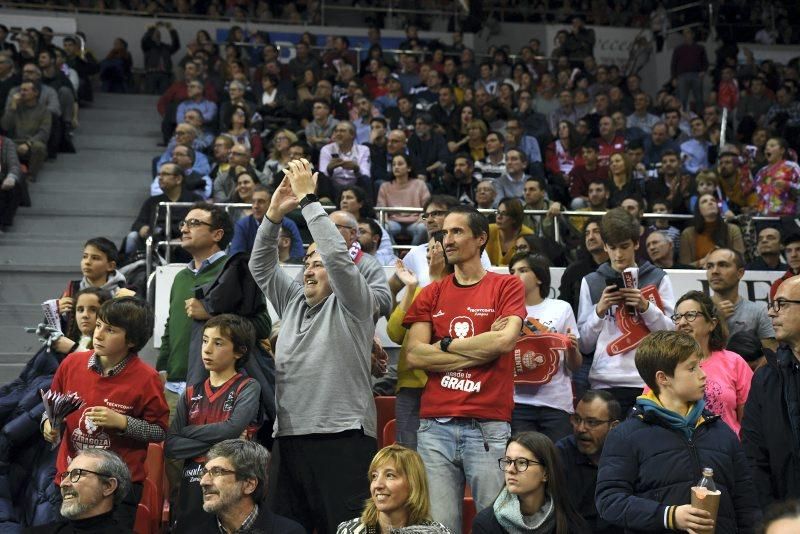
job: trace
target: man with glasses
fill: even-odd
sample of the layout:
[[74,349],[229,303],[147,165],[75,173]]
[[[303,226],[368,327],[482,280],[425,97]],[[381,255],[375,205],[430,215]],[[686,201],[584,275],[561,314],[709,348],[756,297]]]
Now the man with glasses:
[[598,516],[594,498],[598,467],[606,438],[611,430],[618,425],[621,417],[620,405],[607,390],[588,390],[582,396],[570,418],[573,429],[573,435],[563,438],[556,443],[565,471],[571,474],[566,479],[568,487],[567,493],[576,509],[591,527],[591,532],[598,534],[609,534],[618,531]]
[[[203,494],[203,508],[205,512],[194,524],[197,533],[236,532],[258,532],[268,534],[304,534],[305,530],[296,522],[273,513],[263,504],[267,491],[267,468],[270,458],[269,452],[257,443],[240,439],[230,439],[215,444],[210,450],[207,456],[207,461],[200,473],[200,483]],[[178,523],[172,530],[176,532],[184,532],[182,524]]]
[[202,176],[208,175],[212,169],[206,155],[200,151],[200,147],[197,146],[196,141],[200,132],[191,124],[185,122],[180,124],[176,127],[174,136],[170,141],[156,164],[158,168],[164,163],[171,161],[176,146],[183,146],[191,148],[196,151],[196,156],[192,166],[194,170]]
[[194,79],[187,82],[187,92],[188,98],[178,105],[176,115],[176,123],[180,124],[184,122],[187,111],[192,109],[197,110],[201,113],[205,124],[210,124],[216,119],[217,113],[217,107],[216,103],[206,98],[204,92],[204,85],[202,81],[198,79]]
[[29,528],[26,532],[36,534],[40,533],[44,534],[82,532],[125,532],[123,525],[118,521],[118,517],[125,507],[124,513],[135,516],[136,508],[123,502],[131,487],[130,473],[126,464],[116,453],[100,448],[82,450],[69,464],[68,470],[57,475],[61,496],[60,514],[63,519],[43,525]]
[[766,350],[767,364],[758,369],[753,378],[749,396],[745,405],[740,434],[745,451],[752,467],[754,481],[761,506],[765,507],[772,503],[800,497],[800,451],[797,445],[797,437],[800,433],[800,339],[800,276],[795,276],[783,282],[777,289],[776,295],[769,305],[769,313],[779,346],[775,353]]
[[213,187],[213,198],[215,202],[226,202],[233,193],[236,188],[236,168],[241,167],[246,168],[249,174],[257,178],[259,182],[265,185],[269,185],[268,180],[265,174],[254,167],[250,150],[247,146],[236,142],[230,149],[228,159],[228,166],[224,172],[221,167],[214,180]]
[[762,305],[739,296],[739,284],[745,272],[744,260],[741,254],[734,250],[726,248],[718,248],[707,255],[705,260],[706,276],[710,289],[714,292],[712,298],[721,316],[726,320],[729,331],[734,333],[746,331],[758,336],[764,347],[773,350],[778,346],[775,340],[775,333],[768,317],[767,312]]
[[322,147],[319,158],[319,168],[330,180],[333,185],[339,190],[345,187],[355,185],[369,186],[370,172],[370,153],[369,148],[356,142],[356,132],[352,122],[346,121],[340,121],[333,130],[332,142]]

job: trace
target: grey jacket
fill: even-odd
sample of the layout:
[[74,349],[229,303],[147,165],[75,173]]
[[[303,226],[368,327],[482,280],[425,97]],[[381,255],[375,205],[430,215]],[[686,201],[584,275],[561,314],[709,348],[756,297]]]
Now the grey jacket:
[[278,262],[277,240],[280,226],[265,217],[257,233],[249,265],[253,277],[282,320],[282,326],[275,349],[277,416],[274,429],[274,437],[332,433],[363,428],[365,435],[376,437],[376,411],[371,389],[371,348],[375,331],[373,295],[368,283],[350,257],[344,239],[318,202],[306,206],[302,211],[325,266],[333,293],[322,302],[311,308],[306,302],[303,286],[284,272]]

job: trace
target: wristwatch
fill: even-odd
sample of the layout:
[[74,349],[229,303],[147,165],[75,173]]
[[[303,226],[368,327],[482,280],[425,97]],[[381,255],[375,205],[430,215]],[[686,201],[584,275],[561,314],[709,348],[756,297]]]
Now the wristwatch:
[[441,339],[439,343],[440,349],[444,352],[448,352],[448,349],[453,340],[451,336],[446,336]]
[[310,193],[306,195],[299,201],[299,205],[301,209],[313,202],[319,202],[319,198],[316,194]]

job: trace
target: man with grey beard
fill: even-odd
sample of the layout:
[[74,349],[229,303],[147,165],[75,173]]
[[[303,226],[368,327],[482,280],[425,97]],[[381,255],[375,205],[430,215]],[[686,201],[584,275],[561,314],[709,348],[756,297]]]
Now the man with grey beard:
[[130,527],[126,527],[117,520],[119,506],[131,488],[130,474],[127,465],[116,453],[103,449],[88,449],[83,451],[71,461],[67,471],[56,476],[60,487],[62,502],[60,511],[63,520],[27,529],[28,533],[57,534],[78,533],[106,534],[121,534],[133,532]]

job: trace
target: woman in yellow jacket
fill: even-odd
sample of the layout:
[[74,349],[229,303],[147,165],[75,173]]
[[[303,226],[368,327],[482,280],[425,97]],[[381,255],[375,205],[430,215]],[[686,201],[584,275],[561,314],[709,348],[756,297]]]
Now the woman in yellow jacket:
[[495,223],[489,225],[489,235],[486,247],[486,252],[493,266],[507,265],[516,252],[515,243],[520,236],[533,235],[534,230],[523,224],[524,214],[523,205],[519,198],[508,197],[501,200],[498,206]]

